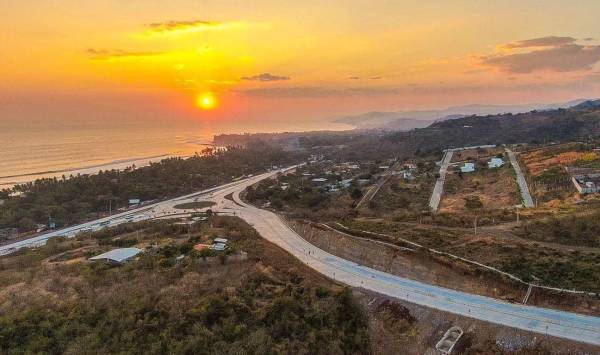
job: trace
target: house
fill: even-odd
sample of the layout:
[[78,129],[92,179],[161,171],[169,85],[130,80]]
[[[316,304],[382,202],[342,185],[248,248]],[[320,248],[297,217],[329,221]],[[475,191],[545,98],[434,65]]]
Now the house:
[[492,158],[488,163],[488,167],[489,169],[498,168],[504,165],[504,163],[503,159],[495,157],[496,158]]
[[224,251],[226,248],[227,247],[226,244],[220,243],[216,243],[212,245],[211,248],[216,251]]
[[388,165],[383,165],[378,167],[380,168],[378,169],[383,170],[387,170],[391,167]]
[[140,205],[141,201],[142,200],[138,199],[134,198],[135,199],[129,199],[129,206],[132,207]]
[[474,172],[475,170],[475,164],[473,163],[465,163],[464,166],[460,167],[461,172],[464,173]]
[[214,241],[214,243],[219,243],[226,244],[228,243],[228,239],[222,238],[215,238]]
[[412,170],[416,170],[417,168],[418,167],[414,164],[410,163],[405,163],[404,166],[406,169]]
[[132,260],[137,255],[143,251],[137,248],[118,248],[120,249],[115,249],[105,253],[90,258],[91,261],[101,261],[113,264],[117,264],[120,265]]
[[327,179],[325,178],[313,178],[311,181],[314,183],[320,184],[323,183],[327,182]]
[[350,178],[348,179],[344,179],[340,181],[339,185],[343,187],[344,188],[348,188],[350,187],[353,180],[354,179]]
[[414,180],[414,177],[410,171],[404,171],[403,174],[403,178],[406,180]]

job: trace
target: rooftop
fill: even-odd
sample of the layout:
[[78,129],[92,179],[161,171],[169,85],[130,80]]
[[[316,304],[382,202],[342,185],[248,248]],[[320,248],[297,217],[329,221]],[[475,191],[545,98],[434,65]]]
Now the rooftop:
[[119,249],[115,249],[99,255],[90,258],[90,260],[108,260],[120,263],[124,262],[142,252],[142,250],[137,248],[121,248]]

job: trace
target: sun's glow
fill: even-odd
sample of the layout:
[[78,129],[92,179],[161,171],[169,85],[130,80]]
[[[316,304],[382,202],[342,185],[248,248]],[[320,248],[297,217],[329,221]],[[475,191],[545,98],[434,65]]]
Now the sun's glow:
[[196,103],[198,107],[205,110],[209,110],[215,108],[217,103],[216,100],[215,96],[211,93],[203,93],[197,97]]

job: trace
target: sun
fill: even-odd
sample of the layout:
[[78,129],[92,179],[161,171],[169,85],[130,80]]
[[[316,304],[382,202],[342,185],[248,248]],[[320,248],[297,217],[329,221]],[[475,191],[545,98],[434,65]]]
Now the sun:
[[204,93],[202,94],[201,94],[197,97],[196,102],[197,106],[204,110],[210,110],[216,107],[217,102],[215,96],[211,93]]

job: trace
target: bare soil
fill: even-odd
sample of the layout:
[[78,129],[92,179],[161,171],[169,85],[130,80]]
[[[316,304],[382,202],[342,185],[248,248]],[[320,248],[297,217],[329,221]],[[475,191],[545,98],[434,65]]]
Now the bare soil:
[[465,205],[466,199],[478,197],[483,204],[483,209],[494,209],[511,208],[518,204],[519,200],[517,192],[517,185],[513,175],[509,164],[505,164],[503,167],[496,169],[478,168],[475,172],[462,174],[454,173],[447,175],[441,203],[440,212],[445,213],[452,213],[463,212],[467,209]]

